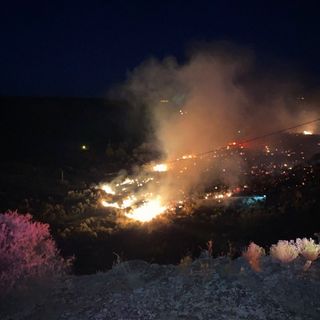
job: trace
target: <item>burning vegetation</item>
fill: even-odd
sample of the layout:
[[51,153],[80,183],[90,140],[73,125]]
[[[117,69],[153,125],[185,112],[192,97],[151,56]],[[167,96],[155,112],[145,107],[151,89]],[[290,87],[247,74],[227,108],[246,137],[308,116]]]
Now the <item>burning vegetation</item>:
[[[300,132],[307,137],[318,131],[318,119],[312,121],[317,115],[312,102],[294,98],[297,85],[290,87],[282,85],[280,80],[267,83],[256,78],[253,71],[254,67],[252,55],[244,50],[227,45],[223,46],[208,47],[193,51],[188,61],[180,66],[172,56],[160,62],[153,59],[144,63],[132,71],[126,83],[112,93],[126,99],[137,108],[141,105],[147,106],[152,129],[150,140],[161,152],[161,162],[146,164],[140,168],[138,173],[128,177],[117,177],[107,185],[101,187],[107,195],[100,201],[103,206],[122,210],[126,217],[146,222],[170,210],[173,211],[186,201],[202,199],[212,199],[220,201],[249,192],[259,192],[263,196],[263,190],[256,190],[249,185],[253,176],[272,175],[278,171],[285,175],[306,156],[305,151],[298,151],[286,146],[286,142],[280,144],[274,139],[270,139],[268,132],[283,133],[287,131],[296,134]],[[292,126],[306,121],[304,126]],[[319,145],[312,151],[317,153]],[[292,130],[278,130],[287,127]]]
[[[1,193],[4,210],[17,207],[20,212],[31,212],[38,220],[50,223],[53,233],[66,256],[76,255],[75,270],[79,273],[89,273],[112,267],[114,252],[126,259],[140,258],[161,263],[176,263],[189,249],[193,257],[199,254],[198,247],[210,239],[214,240],[217,255],[228,252],[233,256],[240,253],[250,240],[266,246],[276,240],[299,237],[301,225],[305,225],[304,236],[312,237],[318,221],[319,159],[318,155],[320,144],[318,115],[313,97],[296,100],[298,86],[281,85],[281,80],[266,81],[254,77],[252,58],[239,51],[228,53],[215,48],[193,52],[186,64],[178,64],[172,57],[161,61],[152,60],[144,63],[131,72],[126,83],[116,93],[116,97],[129,101],[124,109],[113,108],[110,116],[107,109],[104,121],[111,119],[118,124],[105,134],[102,154],[95,153],[98,145],[89,139],[76,139],[75,161],[71,166],[68,158],[55,172],[51,167],[45,171],[30,169],[30,175],[17,184],[29,182],[26,188],[30,193],[21,195],[8,185],[12,178],[4,179],[5,193]],[[143,137],[136,144],[127,142],[140,128],[140,114],[144,114]],[[43,183],[44,171],[54,175],[49,182]],[[94,136],[110,127],[103,122],[103,127],[94,132]],[[116,130],[121,139],[111,135]],[[119,117],[114,121],[113,114],[118,112]],[[36,185],[31,192],[32,181]],[[91,125],[97,127],[95,120]]]

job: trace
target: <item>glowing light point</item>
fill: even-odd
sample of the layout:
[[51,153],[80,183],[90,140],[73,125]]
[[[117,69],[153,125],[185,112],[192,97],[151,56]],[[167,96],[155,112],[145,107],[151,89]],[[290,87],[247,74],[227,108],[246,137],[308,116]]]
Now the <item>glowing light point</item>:
[[306,135],[311,135],[314,133],[312,131],[308,131],[307,130],[303,131],[303,134]]
[[85,151],[89,149],[88,148],[87,145],[81,145],[81,149]]
[[168,166],[165,164],[158,164],[154,166],[153,167],[153,171],[158,172],[166,172],[168,170]]

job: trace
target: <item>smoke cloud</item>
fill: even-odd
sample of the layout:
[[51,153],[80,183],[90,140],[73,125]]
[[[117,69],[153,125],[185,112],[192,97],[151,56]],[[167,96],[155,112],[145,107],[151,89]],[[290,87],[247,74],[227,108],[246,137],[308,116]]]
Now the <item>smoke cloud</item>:
[[[225,146],[231,141],[242,141],[276,130],[288,127],[317,117],[317,112],[301,98],[301,87],[296,80],[281,77],[275,72],[269,71],[264,73],[258,72],[255,67],[255,58],[252,52],[229,44],[199,46],[191,51],[189,57],[185,63],[179,64],[174,57],[167,57],[161,61],[154,58],[144,62],[129,73],[126,83],[116,90],[121,97],[129,100],[133,104],[143,104],[148,106],[154,132],[154,142],[162,151],[164,161],[174,160],[184,155],[195,154]],[[176,197],[179,189],[187,192],[200,185],[205,185],[209,183],[211,178],[206,175],[205,170],[208,166],[208,160],[204,161],[179,163],[179,170],[183,170],[183,166],[188,166],[188,172],[184,174],[184,178],[177,179],[175,174],[167,174],[166,181],[158,188],[163,188],[168,197]],[[225,164],[224,170],[231,173],[225,176],[229,183],[237,184],[237,175],[242,165],[241,160],[237,158]],[[301,130],[310,130],[315,128],[305,128]]]

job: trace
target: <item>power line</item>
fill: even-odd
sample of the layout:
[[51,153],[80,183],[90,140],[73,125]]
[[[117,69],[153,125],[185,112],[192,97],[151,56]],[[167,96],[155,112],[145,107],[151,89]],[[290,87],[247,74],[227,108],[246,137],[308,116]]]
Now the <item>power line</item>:
[[274,135],[278,134],[294,129],[307,125],[313,123],[320,121],[320,118],[314,120],[302,123],[294,126],[279,130],[272,132],[259,136],[246,140],[240,143],[248,143],[257,140]]
[[[270,132],[256,137],[241,141],[242,142],[237,142],[237,144],[243,144],[248,143],[265,138],[271,136],[275,135],[291,130],[307,125],[313,123],[320,121],[320,118],[318,118],[307,122],[301,123],[297,125],[289,127],[275,131]],[[216,152],[219,148],[215,148],[217,149],[214,149],[203,152],[194,155],[197,157],[205,156],[208,154]],[[170,162],[175,162],[181,160],[188,160],[186,159],[180,159],[178,160],[174,160]]]
[[[291,130],[310,124],[320,121],[320,118],[316,118],[318,119],[310,120],[311,121],[301,123],[294,126],[289,127],[282,129],[274,131],[258,136],[239,142],[236,142],[236,144],[243,144],[248,143],[265,138],[271,136],[275,135]],[[219,147],[221,148],[217,148],[203,152],[192,155],[195,157],[200,157],[205,156],[211,153],[213,153],[223,147]],[[190,160],[193,158],[180,158],[166,162],[169,163],[174,163],[183,160]],[[114,173],[110,173],[107,175],[113,175],[119,173],[117,172],[112,172]]]

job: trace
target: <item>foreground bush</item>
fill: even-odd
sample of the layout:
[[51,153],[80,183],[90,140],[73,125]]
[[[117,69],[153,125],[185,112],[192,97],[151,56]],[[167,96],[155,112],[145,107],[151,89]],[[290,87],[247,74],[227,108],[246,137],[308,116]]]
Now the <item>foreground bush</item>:
[[71,260],[66,260],[61,257],[54,241],[49,232],[49,225],[38,222],[33,222],[31,214],[21,215],[16,212],[10,211],[0,215],[0,292],[5,293],[29,280],[43,278],[47,276],[57,276],[63,274],[70,265]]
[[[288,240],[279,240],[277,244],[273,244],[270,248],[270,254],[273,259],[279,261],[284,264],[290,263],[296,259],[300,254],[306,261],[303,270],[307,271],[311,265],[313,261],[317,260],[320,256],[320,244],[318,244],[312,239],[303,238],[303,239],[298,238],[294,241],[295,240],[286,241]],[[261,271],[260,264],[260,258],[265,254],[264,249],[251,242],[247,249],[242,254],[254,271],[258,272]]]
[[306,264],[305,262],[304,269],[305,271],[311,266],[312,262],[318,259],[320,255],[320,245],[315,243],[313,239],[309,239],[305,238],[301,239],[299,237],[296,241],[297,246],[299,249],[300,255],[302,255],[306,260]]
[[248,262],[254,271],[259,272],[261,271],[260,262],[261,257],[265,255],[265,250],[261,247],[257,245],[253,242],[251,242],[247,249],[243,252],[243,256]]
[[298,257],[299,253],[299,249],[294,241],[279,240],[277,244],[272,245],[270,249],[270,254],[274,259],[278,260],[283,263],[289,263],[296,259]]

